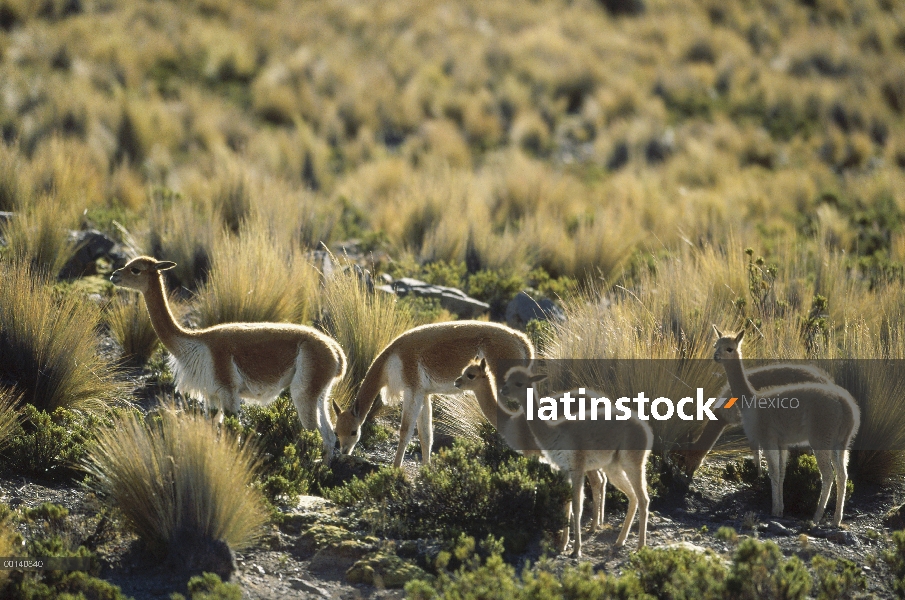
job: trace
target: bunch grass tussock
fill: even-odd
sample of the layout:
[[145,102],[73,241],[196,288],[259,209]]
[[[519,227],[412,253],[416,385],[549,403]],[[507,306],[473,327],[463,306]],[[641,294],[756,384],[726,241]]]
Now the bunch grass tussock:
[[0,387],[0,450],[4,447],[15,430],[21,416],[18,406],[21,396],[12,388]]
[[10,257],[21,262],[28,262],[35,271],[45,273],[51,277],[56,277],[77,248],[69,236],[69,230],[76,222],[76,216],[71,206],[61,205],[60,199],[52,196],[41,196],[33,200],[20,202],[15,215],[0,225],[0,235],[5,239]]
[[173,407],[165,407],[144,419],[132,414],[122,417],[117,426],[102,431],[84,466],[93,477],[96,489],[120,510],[134,531],[159,555],[179,551],[173,545],[224,542],[233,550],[246,547],[257,539],[268,517],[260,493],[252,487],[257,461],[253,446],[246,443],[240,447],[235,437],[200,414],[180,413]]
[[411,312],[402,308],[393,295],[369,290],[364,278],[366,274],[353,265],[338,272],[327,282],[323,292],[323,311],[322,328],[338,341],[347,354],[347,365],[346,377],[334,387],[333,396],[342,407],[348,405],[354,397],[371,364],[383,348],[399,335],[417,325]]
[[122,358],[127,364],[142,365],[149,360],[158,346],[159,340],[153,327],[143,299],[140,294],[128,293],[118,293],[109,304],[104,318],[109,328],[110,334],[122,349]]
[[270,229],[258,223],[251,223],[242,227],[238,236],[224,235],[215,243],[211,257],[211,270],[206,281],[198,290],[195,312],[202,327],[229,322],[281,322],[304,323],[314,317],[319,303],[320,274],[295,245],[275,245]]
[[119,378],[115,366],[97,350],[96,329],[100,320],[100,310],[92,303],[73,293],[56,294],[52,288],[50,280],[34,271],[27,261],[5,260],[0,263],[0,375],[6,381],[15,381],[24,401],[50,412],[60,407],[91,412],[99,412],[124,398],[128,390],[127,384]]

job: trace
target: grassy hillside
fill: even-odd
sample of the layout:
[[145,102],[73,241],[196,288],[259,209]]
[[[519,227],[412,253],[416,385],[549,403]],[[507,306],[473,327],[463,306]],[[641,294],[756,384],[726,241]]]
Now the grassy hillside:
[[789,238],[821,243],[885,267],[905,261],[905,237],[898,226],[904,204],[905,8],[889,0],[785,2],[648,1],[641,16],[613,16],[598,2],[314,3],[273,0],[168,2],[2,1],[0,124],[7,144],[0,171],[0,210],[49,193],[74,210],[64,218],[75,223],[84,214],[105,228],[114,216],[137,231],[174,220],[209,224],[213,213],[234,231],[244,214],[259,213],[306,246],[358,236],[421,261],[463,261],[469,249],[478,266],[524,272],[537,265],[555,275],[615,277],[637,251],[657,253],[684,243],[724,242],[730,232],[767,253]]

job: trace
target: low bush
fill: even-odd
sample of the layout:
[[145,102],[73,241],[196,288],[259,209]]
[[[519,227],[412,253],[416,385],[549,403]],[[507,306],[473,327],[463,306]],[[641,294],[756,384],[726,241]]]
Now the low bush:
[[[821,489],[821,476],[815,458],[812,454],[793,454],[787,466],[783,488],[784,514],[806,518],[811,518],[815,512]],[[765,467],[759,478],[753,460],[747,458],[743,460],[731,461],[724,466],[723,477],[730,481],[747,483],[769,493],[771,483]],[[827,505],[830,511],[834,510],[836,493],[835,483],[833,483],[829,500]],[[854,482],[849,478],[846,485],[846,499],[854,492]]]
[[100,571],[100,560],[83,546],[70,550],[58,535],[47,538],[29,541],[25,549],[25,555],[31,557],[48,557],[83,558],[87,564],[88,569],[71,571],[59,570],[46,570],[34,572],[13,571],[5,587],[0,587],[0,596],[8,600],[54,600],[60,598],[103,600],[128,600],[121,592],[120,588],[97,577]]
[[[202,414],[179,413],[166,406],[147,422],[132,414],[117,420],[116,427],[99,432],[97,444],[85,461],[85,468],[93,477],[93,487],[121,511],[129,525],[158,557],[166,556],[180,567],[229,572],[222,553],[224,543],[230,550],[245,547],[257,538],[267,517],[262,496],[252,487],[256,465],[255,451],[251,443],[239,448],[234,435],[220,429]],[[216,568],[205,568],[212,563]]]
[[[240,586],[236,584],[228,583],[223,582],[216,574],[210,573],[204,573],[199,576],[192,577],[187,584],[188,600],[241,600],[242,596],[242,590]],[[171,600],[186,600],[186,597],[181,594],[175,593],[171,595]]]
[[867,587],[867,580],[860,566],[851,561],[844,559],[836,560],[817,555],[812,558],[811,563],[817,584],[816,600],[830,600],[855,597],[856,593],[865,591]]
[[[796,456],[794,452],[786,471],[783,488],[783,500],[786,514],[808,518],[812,517],[817,507],[821,489],[821,478],[815,457],[810,454],[800,454]],[[836,486],[833,482],[827,507],[831,513],[835,510]],[[846,499],[850,497],[854,490],[854,483],[848,478],[846,488]]]
[[905,530],[894,532],[892,536],[893,545],[894,547],[883,552],[882,557],[887,564],[893,576],[893,588],[899,597],[905,598]]
[[805,566],[798,557],[784,558],[778,546],[771,542],[760,542],[749,537],[739,544],[734,556],[732,565],[727,576],[725,588],[728,596],[742,600],[756,600],[764,598],[793,599],[806,597],[812,585],[811,578]]
[[109,420],[94,415],[76,412],[61,408],[49,413],[26,403],[22,410],[22,418],[13,430],[7,447],[1,450],[2,468],[5,473],[34,477],[49,481],[60,481],[70,479],[78,475],[80,463],[85,456],[99,427],[110,424]]
[[437,559],[438,576],[433,580],[415,580],[405,586],[409,598],[420,600],[437,598],[486,599],[525,599],[576,600],[590,598],[661,598],[677,599],[768,598],[789,600],[806,598],[811,586],[811,579],[803,563],[796,557],[784,559],[775,544],[748,539],[741,544],[728,568],[712,552],[698,553],[685,549],[640,549],[631,559],[631,568],[621,575],[611,575],[602,570],[595,572],[590,562],[567,566],[558,574],[543,560],[532,566],[527,563],[520,576],[502,557],[502,545],[489,537],[476,551],[474,539],[462,537],[451,552],[441,552]]
[[547,465],[510,453],[499,453],[473,442],[457,441],[452,448],[440,450],[429,465],[423,466],[413,484],[406,479],[401,471],[385,468],[360,480],[356,479],[327,493],[328,497],[340,504],[359,508],[378,507],[377,514],[366,515],[374,527],[385,534],[403,538],[432,537],[454,541],[460,534],[483,537],[490,534],[503,540],[508,551],[520,552],[543,533],[558,531],[564,523],[563,506],[570,496],[570,486],[561,474],[551,471]]
[[330,469],[322,461],[322,442],[319,432],[302,429],[296,409],[290,398],[284,394],[268,406],[245,404],[240,419],[229,416],[226,425],[238,434],[243,444],[251,442],[260,458],[260,488],[271,503],[292,502],[299,494],[319,493],[329,484],[331,477]]

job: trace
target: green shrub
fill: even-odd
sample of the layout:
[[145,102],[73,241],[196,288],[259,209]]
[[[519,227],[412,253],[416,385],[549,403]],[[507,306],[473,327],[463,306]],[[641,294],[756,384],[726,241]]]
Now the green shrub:
[[35,572],[14,572],[5,588],[0,589],[0,596],[8,600],[54,600],[59,599],[128,600],[121,592],[120,588],[97,577],[100,571],[100,561],[94,554],[82,546],[74,550],[67,548],[59,536],[52,536],[48,538],[31,540],[26,546],[25,555],[31,557],[48,557],[81,558],[86,559],[88,566],[87,570],[68,571],[58,570],[47,570]]
[[734,528],[729,527],[725,526],[721,526],[715,534],[715,537],[720,540],[728,543],[735,544],[737,543],[739,538],[738,534]]
[[50,414],[27,403],[22,409],[22,419],[13,431],[8,446],[0,452],[4,471],[11,474],[25,475],[51,481],[65,480],[78,474],[80,461],[85,457],[98,427],[110,424],[107,420],[100,417],[59,408]]
[[523,278],[513,273],[506,273],[501,271],[483,270],[468,277],[466,291],[469,295],[490,305],[490,317],[495,320],[500,320],[504,318],[507,305],[516,295],[527,286]]
[[[815,457],[810,454],[801,454],[797,456],[793,454],[786,471],[783,488],[783,500],[786,514],[796,515],[809,518],[813,516],[819,499],[821,487],[821,478]],[[833,482],[828,503],[830,510],[834,510],[836,494],[836,486]],[[854,489],[854,485],[851,479],[848,479],[846,487],[846,498],[850,497]]]
[[[241,600],[242,596],[242,590],[240,586],[236,584],[228,583],[223,582],[217,574],[209,573],[204,573],[199,576],[192,577],[187,584],[188,600]],[[186,600],[186,597],[181,594],[175,593],[171,595],[170,600]]]
[[811,578],[804,564],[796,557],[784,559],[778,546],[771,542],[762,542],[749,538],[740,543],[733,558],[733,562],[726,580],[726,590],[729,596],[742,600],[756,600],[767,598],[786,600],[805,598],[811,587]]
[[462,536],[451,551],[441,552],[436,561],[438,575],[435,579],[412,581],[406,587],[407,597],[422,600],[437,598],[484,599],[519,599],[582,600],[590,598],[650,598],[679,599],[765,598],[780,599],[805,598],[812,581],[803,564],[795,557],[784,561],[776,545],[751,539],[744,541],[728,570],[717,556],[710,552],[703,554],[684,549],[643,548],[630,558],[631,568],[622,575],[609,575],[602,571],[595,572],[590,562],[566,566],[558,576],[547,561],[540,561],[533,566],[526,564],[520,576],[502,558],[502,545],[490,537],[476,551],[474,539]]
[[113,402],[125,395],[128,385],[119,379],[111,361],[98,351],[95,331],[99,322],[99,310],[91,303],[73,294],[56,295],[45,278],[36,275],[28,264],[18,261],[1,261],[0,266],[0,379],[14,381],[25,402],[49,412],[61,408],[101,413]]
[[211,545],[223,543],[234,549],[247,546],[257,538],[267,517],[263,499],[252,487],[256,464],[256,454],[251,443],[239,448],[235,436],[219,428],[203,415],[187,413],[177,414],[172,408],[165,408],[147,423],[134,414],[119,418],[115,427],[101,431],[97,442],[85,462],[85,468],[93,477],[93,486],[121,511],[127,522],[155,554],[181,558],[187,564],[204,554]]
[[703,554],[680,548],[667,551],[644,547],[631,557],[632,567],[636,570],[639,582],[644,592],[658,598],[716,599],[723,598],[725,594],[724,583],[726,571],[716,555],[711,553]]
[[492,450],[488,452],[476,443],[458,440],[451,449],[441,449],[430,465],[422,467],[414,483],[408,482],[400,471],[385,468],[360,480],[356,479],[329,492],[327,496],[343,506],[378,507],[380,514],[370,516],[374,526],[386,534],[404,538],[431,537],[453,540],[462,535],[483,537],[490,534],[503,540],[510,551],[523,551],[529,542],[543,532],[557,532],[564,523],[563,505],[570,496],[569,486],[561,474],[552,472],[547,465],[512,454],[504,457]]
[[884,551],[882,557],[887,564],[894,578],[893,585],[894,591],[901,597],[905,597],[905,530],[893,532],[892,539],[895,548]]
[[68,509],[60,505],[49,502],[45,502],[33,508],[27,508],[22,511],[22,517],[28,521],[32,521],[40,519],[60,525],[69,514]]
[[243,443],[251,442],[260,458],[260,472],[261,488],[270,502],[292,502],[299,494],[319,493],[330,483],[331,472],[322,460],[322,444],[319,432],[302,429],[296,409],[290,398],[284,394],[268,406],[247,404],[243,407],[241,422],[232,417],[226,424],[238,434]]
[[865,591],[867,587],[867,580],[859,566],[853,562],[845,559],[836,560],[817,555],[811,559],[811,565],[814,569],[817,586],[817,600],[837,600],[854,597],[857,592]]

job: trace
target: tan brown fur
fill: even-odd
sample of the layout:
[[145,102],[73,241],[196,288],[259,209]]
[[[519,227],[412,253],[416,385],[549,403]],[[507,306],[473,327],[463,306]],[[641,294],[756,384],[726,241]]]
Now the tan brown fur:
[[322,431],[326,457],[332,457],[335,441],[329,410],[329,394],[333,384],[345,374],[346,356],[337,342],[314,328],[300,325],[275,323],[229,323],[196,330],[184,329],[174,318],[166,297],[162,271],[174,267],[174,263],[139,256],[112,274],[111,279],[115,284],[142,292],[153,326],[165,348],[170,352],[177,381],[177,388],[182,392],[202,395],[210,404],[229,413],[238,413],[242,399],[266,404],[274,400],[283,389],[289,387],[303,427]]
[[[395,466],[400,466],[406,448],[413,435],[416,421],[422,448],[422,461],[429,464],[432,441],[431,394],[457,394],[454,383],[464,367],[477,356],[485,357],[493,373],[512,365],[512,360],[528,365],[534,356],[533,346],[524,334],[499,324],[479,321],[455,321],[420,326],[403,333],[391,342],[372,363],[352,404],[347,410],[338,413],[336,431],[342,454],[351,453],[360,436],[360,429],[382,389],[387,388],[389,398],[402,396],[402,419],[399,444],[394,462]],[[480,406],[483,414],[493,424],[497,423],[497,407],[485,401]]]

